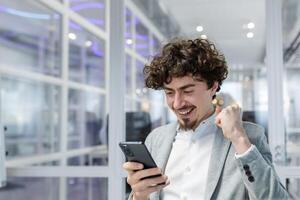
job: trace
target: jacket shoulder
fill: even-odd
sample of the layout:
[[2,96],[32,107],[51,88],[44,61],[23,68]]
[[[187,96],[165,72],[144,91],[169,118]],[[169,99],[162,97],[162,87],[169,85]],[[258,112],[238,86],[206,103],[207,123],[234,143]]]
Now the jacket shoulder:
[[154,129],[153,129],[147,137],[145,143],[147,147],[151,150],[151,148],[153,145],[157,145],[161,144],[164,140],[164,139],[169,137],[176,132],[176,129],[177,123],[175,122],[165,125],[161,126]]
[[176,128],[177,124],[176,122],[168,124],[161,126],[160,126],[156,128],[151,131],[147,138],[156,138],[154,139],[162,138],[167,135],[171,133],[171,131],[175,130],[176,132]]

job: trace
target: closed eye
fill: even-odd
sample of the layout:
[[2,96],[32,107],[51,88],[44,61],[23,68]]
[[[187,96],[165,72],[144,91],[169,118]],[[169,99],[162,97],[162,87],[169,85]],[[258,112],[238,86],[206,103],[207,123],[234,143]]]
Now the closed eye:
[[185,90],[184,92],[185,94],[189,94],[193,92],[193,90]]

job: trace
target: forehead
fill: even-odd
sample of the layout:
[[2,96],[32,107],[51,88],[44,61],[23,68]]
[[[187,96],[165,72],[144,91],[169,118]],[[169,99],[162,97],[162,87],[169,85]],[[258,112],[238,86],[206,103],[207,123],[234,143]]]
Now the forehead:
[[174,77],[170,83],[166,84],[165,82],[164,87],[165,88],[176,89],[180,89],[180,88],[185,86],[187,85],[191,85],[207,87],[207,83],[206,85],[205,81],[194,80],[192,76],[185,76],[183,77]]

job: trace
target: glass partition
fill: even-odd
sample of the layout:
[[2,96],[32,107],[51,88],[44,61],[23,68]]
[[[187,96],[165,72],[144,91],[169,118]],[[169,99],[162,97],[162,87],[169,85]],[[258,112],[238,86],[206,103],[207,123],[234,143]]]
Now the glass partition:
[[83,17],[88,21],[93,24],[99,27],[104,30],[105,30],[106,25],[105,22],[105,15],[106,9],[105,0],[79,0],[81,1],[75,0],[69,0],[70,8],[73,11],[77,13]]
[[60,88],[54,85],[47,84],[22,78],[16,78],[7,76],[1,78],[1,108],[2,120],[5,132],[5,141],[7,153],[7,159],[23,157],[34,155],[39,155],[56,152],[60,151],[60,101],[59,101],[61,93]]
[[[300,78],[300,47],[299,49],[300,41],[300,2],[295,0],[283,0],[282,3],[282,17],[283,49],[284,71],[284,98],[283,96],[284,104],[284,111],[286,131],[286,165],[293,166],[300,166],[300,107],[298,103],[300,100],[300,89],[298,85]],[[299,187],[295,187],[295,193],[299,199]],[[300,183],[297,181],[294,183]]]
[[20,1],[20,2],[8,0],[0,0],[0,53],[1,55],[0,68],[4,68],[21,69],[25,71],[30,71],[52,76],[57,77],[61,76],[61,15],[44,6],[40,5],[36,1],[28,0]]
[[69,78],[73,81],[90,85],[103,88],[105,87],[105,42],[101,39],[96,37],[74,22],[70,20],[70,31],[68,35],[69,39]]

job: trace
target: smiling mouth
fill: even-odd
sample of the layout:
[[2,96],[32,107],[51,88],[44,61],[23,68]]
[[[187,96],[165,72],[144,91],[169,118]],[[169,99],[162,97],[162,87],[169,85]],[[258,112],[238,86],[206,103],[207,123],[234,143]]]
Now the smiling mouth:
[[194,109],[195,108],[187,108],[189,109],[184,109],[177,111],[178,114],[182,116],[185,116],[191,113]]

